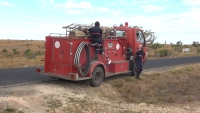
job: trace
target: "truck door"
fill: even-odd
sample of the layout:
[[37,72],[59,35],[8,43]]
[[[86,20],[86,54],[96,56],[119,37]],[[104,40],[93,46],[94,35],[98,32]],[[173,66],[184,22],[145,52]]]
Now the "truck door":
[[54,63],[61,63],[68,64],[70,60],[70,45],[68,41],[63,41],[58,39],[54,39],[54,42],[53,53],[54,51],[53,55]]
[[65,39],[60,39],[58,38],[56,39],[57,38],[53,39],[52,55],[52,59],[55,66],[54,65],[54,70],[56,70],[55,73],[60,74],[68,74],[70,71],[70,62],[72,59],[71,60],[70,50],[71,46],[70,48],[71,44],[70,46],[70,41]]
[[136,39],[137,37],[136,41],[137,43],[136,44],[136,48],[140,48],[142,45],[144,47],[144,51],[146,55],[145,59],[147,57],[147,53],[146,40],[144,35],[142,31],[141,30],[137,30],[136,33]]

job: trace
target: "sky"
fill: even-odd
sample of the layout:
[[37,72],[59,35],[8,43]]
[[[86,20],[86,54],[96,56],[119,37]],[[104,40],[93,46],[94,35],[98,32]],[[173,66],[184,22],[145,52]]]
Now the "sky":
[[0,39],[4,39],[37,40],[45,40],[45,36],[49,35],[51,33],[65,33],[65,29],[61,27],[66,26],[72,23],[83,24],[90,24],[99,21],[102,26],[112,26],[115,24],[119,25],[128,22],[129,26],[142,26],[144,30],[150,30],[154,31],[157,38],[154,42],[163,43],[176,43],[177,41],[181,41],[185,44],[192,44],[193,41],[200,41],[200,0],[0,0]]

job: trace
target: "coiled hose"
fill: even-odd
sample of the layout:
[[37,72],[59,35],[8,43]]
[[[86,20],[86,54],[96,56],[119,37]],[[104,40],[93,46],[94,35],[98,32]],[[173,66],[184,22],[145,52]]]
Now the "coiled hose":
[[[81,75],[81,76],[85,77],[88,73],[90,68],[90,61],[91,63],[90,56],[90,52],[88,44],[85,42],[81,42],[78,47],[75,54],[74,63],[77,67],[78,70]],[[87,57],[86,61],[87,60],[85,65],[81,67],[80,62],[80,55],[84,47],[85,47],[86,53],[86,59]],[[85,71],[82,71],[83,70]]]

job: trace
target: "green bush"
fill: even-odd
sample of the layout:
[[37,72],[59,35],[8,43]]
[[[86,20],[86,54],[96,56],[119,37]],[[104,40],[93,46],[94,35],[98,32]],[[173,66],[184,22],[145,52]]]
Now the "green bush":
[[35,56],[32,52],[31,49],[27,49],[24,53],[24,56],[29,59],[31,59],[35,58]]
[[178,52],[182,52],[183,48],[184,47],[179,46],[175,46],[174,49],[174,50]]
[[19,53],[20,52],[16,50],[18,49],[14,49],[12,50],[15,55],[18,55]]
[[160,57],[164,57],[169,56],[173,53],[172,52],[166,49],[164,49],[157,51],[157,52],[159,56]]
[[152,44],[151,48],[154,49],[156,49],[164,47],[164,44],[154,43],[156,44]]
[[200,52],[200,48],[197,48],[197,54],[199,54]]
[[44,54],[40,51],[37,51],[35,54],[35,56],[42,55]]
[[7,49],[3,49],[2,52],[7,53],[9,51]]
[[24,53],[24,55],[29,54],[27,53],[31,52],[31,49],[26,49]]

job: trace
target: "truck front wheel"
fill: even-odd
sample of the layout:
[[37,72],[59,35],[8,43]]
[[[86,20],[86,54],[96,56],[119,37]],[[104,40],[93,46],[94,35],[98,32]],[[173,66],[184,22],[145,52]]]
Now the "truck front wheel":
[[98,66],[98,67],[95,68],[92,74],[91,83],[91,85],[96,87],[100,85],[103,81],[104,77],[104,72],[102,68]]
[[132,76],[135,76],[137,73],[137,68],[135,63],[134,62],[132,69]]

